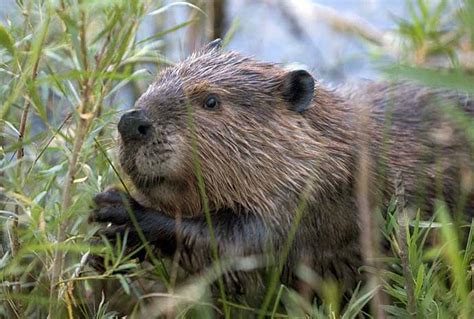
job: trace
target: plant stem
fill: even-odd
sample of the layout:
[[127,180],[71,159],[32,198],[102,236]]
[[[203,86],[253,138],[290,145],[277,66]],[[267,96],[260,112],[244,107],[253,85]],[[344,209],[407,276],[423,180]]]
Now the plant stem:
[[[363,131],[360,136],[361,142],[359,154],[356,192],[360,223],[363,228],[360,234],[361,251],[363,259],[363,263],[368,266],[372,270],[368,275],[368,282],[375,286],[376,291],[370,302],[374,318],[387,318],[382,306],[386,303],[384,294],[381,288],[381,275],[380,266],[376,259],[378,252],[378,241],[377,230],[378,230],[377,223],[374,219],[372,214],[374,207],[373,199],[369,188],[373,178],[371,170],[371,160],[369,150],[369,131]],[[369,116],[366,112],[362,114],[360,119],[361,127],[368,127]]]
[[408,227],[408,217],[405,208],[405,191],[403,182],[403,178],[401,172],[397,172],[395,189],[397,202],[397,214],[399,226],[399,236],[400,256],[402,264],[407,296],[407,310],[413,317],[416,313],[416,306],[414,292],[413,282],[413,278],[412,274],[410,270],[408,254],[407,229]]
[[[18,140],[19,147],[16,153],[16,157],[18,161],[17,172],[17,176],[25,176],[22,173],[22,160],[24,157],[24,152],[23,141],[25,134],[27,121],[31,104],[29,99],[25,99],[24,106],[20,120]],[[15,215],[13,218],[11,230],[11,248],[12,258],[16,257],[20,249],[19,229],[19,217],[21,214],[21,209],[19,204],[15,204]],[[33,65],[31,79],[33,83],[37,77],[37,73],[40,60],[40,56],[39,53]],[[14,281],[14,292],[18,294],[21,293],[21,285],[19,276],[15,276]],[[21,316],[22,313],[22,305],[20,299],[16,303],[17,310],[18,310]],[[30,46],[28,50],[32,47]]]
[[[71,158],[68,171],[63,195],[62,206],[62,217],[63,217],[70,207],[72,203],[73,184],[78,168],[78,164],[79,154],[83,144],[85,136],[88,130],[89,122],[87,119],[81,118],[78,127]],[[59,280],[61,275],[64,258],[64,254],[60,248],[58,247],[55,252],[53,261],[50,296],[50,308],[49,315],[51,319],[52,312],[54,303],[53,299],[56,294],[56,284]],[[63,242],[66,238],[66,232],[68,225],[68,219],[62,218],[58,227],[57,240],[58,244]],[[60,293],[57,298],[60,299]]]
[[[78,108],[79,117],[79,121],[73,146],[73,149],[69,164],[62,202],[62,213],[60,217],[60,221],[58,226],[57,239],[58,245],[66,240],[66,233],[68,226],[68,219],[64,218],[72,204],[72,199],[75,177],[79,167],[79,158],[82,147],[91,122],[94,117],[94,113],[88,114],[92,99],[90,92],[92,84],[89,77],[85,76],[81,83],[82,101]],[[49,318],[52,318],[52,314],[58,312],[53,312],[55,303],[54,300],[56,294],[58,303],[62,297],[62,291],[58,290],[57,283],[59,282],[62,272],[65,254],[58,246],[56,249],[53,260],[52,273],[50,291],[49,314]],[[88,69],[88,63],[86,31],[86,17],[83,10],[80,15],[81,21],[81,26],[79,35],[81,48],[81,59],[83,62],[84,71],[87,75]]]

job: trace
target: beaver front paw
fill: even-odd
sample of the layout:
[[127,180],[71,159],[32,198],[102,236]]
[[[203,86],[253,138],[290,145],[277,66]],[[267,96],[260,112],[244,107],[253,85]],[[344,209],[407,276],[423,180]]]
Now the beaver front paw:
[[[176,224],[174,219],[163,213],[152,209],[143,207],[129,195],[114,188],[112,188],[95,196],[94,200],[96,207],[91,213],[88,221],[97,223],[101,226],[97,233],[102,238],[115,245],[118,240],[126,245],[126,253],[131,255],[132,258],[139,258],[140,262],[144,260],[146,256],[145,244],[149,242],[161,255],[170,256],[176,251]],[[100,271],[103,266],[101,257],[95,256],[91,256],[91,264],[95,269]]]
[[[91,213],[89,217],[89,222],[97,223],[101,226],[97,232],[97,235],[91,245],[97,245],[105,239],[114,246],[119,240],[125,244],[126,248],[125,253],[130,254],[132,258],[144,259],[145,255],[144,249],[141,249],[144,243],[142,239],[147,240],[149,228],[146,224],[148,219],[145,216],[145,209],[129,195],[115,188],[111,188],[95,196],[94,201],[96,207]],[[103,257],[96,255],[89,256],[89,264],[99,272],[104,272],[105,269]],[[143,236],[140,236],[137,227],[141,229]]]

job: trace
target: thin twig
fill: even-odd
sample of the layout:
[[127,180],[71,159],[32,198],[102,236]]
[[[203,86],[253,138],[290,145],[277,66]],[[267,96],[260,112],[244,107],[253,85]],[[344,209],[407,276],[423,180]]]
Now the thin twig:
[[213,40],[219,38],[223,38],[225,34],[224,33],[224,28],[226,20],[226,9],[225,11],[226,4],[226,0],[213,0],[208,2],[208,10],[210,18],[206,20],[209,22],[207,28],[208,37],[207,35],[208,40]]
[[[79,167],[78,165],[80,152],[91,122],[94,116],[88,113],[92,100],[92,96],[90,96],[90,90],[92,83],[88,77],[85,77],[82,82],[82,100],[78,109],[80,117],[76,135],[74,142],[73,149],[66,178],[62,204],[62,211],[64,215],[71,206],[72,202],[73,186],[74,180]],[[57,289],[57,284],[61,276],[65,255],[63,251],[58,247],[55,252],[53,262],[50,293],[50,300],[49,317],[52,318],[54,304],[53,299],[57,294],[58,302],[61,298],[61,291]],[[88,67],[87,59],[86,30],[85,26],[86,22],[85,14],[81,12],[81,21],[80,36],[83,67]],[[66,238],[66,232],[68,225],[68,220],[64,218],[60,222],[58,227],[57,240],[58,244],[64,242]],[[84,69],[85,73],[87,74],[88,69]]]
[[[370,185],[373,180],[371,169],[371,160],[369,150],[369,141],[368,130],[360,133],[361,142],[360,147],[358,165],[357,183],[356,187],[357,195],[357,202],[359,213],[360,224],[363,229],[360,234],[361,251],[364,264],[368,266],[371,270],[368,275],[368,281],[375,287],[376,291],[370,302],[374,317],[382,319],[387,318],[383,309],[383,305],[386,304],[385,300],[385,296],[382,290],[382,284],[380,266],[376,259],[379,253],[377,230],[378,226],[372,214],[374,206],[372,197],[369,189]],[[369,115],[365,111],[359,119],[361,123],[360,127],[368,128]]]
[[[18,161],[17,170],[17,176],[23,176],[22,171],[22,160],[24,157],[24,152],[23,141],[25,134],[27,121],[31,104],[29,99],[25,98],[24,106],[20,120],[18,140],[19,147],[16,153],[16,157]],[[18,253],[20,249],[19,230],[19,217],[21,214],[21,209],[19,204],[15,204],[15,214],[13,218],[11,230],[11,248],[12,258],[14,258]],[[39,54],[32,68],[31,82],[34,82],[37,76],[37,73],[40,60],[40,56]],[[17,283],[13,286],[15,293],[21,293],[21,284],[19,278],[15,278],[14,282]],[[18,300],[17,306],[21,314],[21,302]]]
[[402,174],[399,170],[396,175],[395,186],[395,191],[397,203],[397,218],[399,225],[399,238],[400,256],[403,268],[407,297],[407,310],[413,317],[416,313],[416,306],[413,283],[413,277],[409,266],[407,234],[408,220],[408,216],[405,207],[405,191]]

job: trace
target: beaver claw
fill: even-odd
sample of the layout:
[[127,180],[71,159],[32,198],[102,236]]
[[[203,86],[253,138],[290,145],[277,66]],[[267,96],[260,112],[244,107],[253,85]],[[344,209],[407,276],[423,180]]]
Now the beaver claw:
[[[113,244],[119,239],[125,242],[128,253],[133,252],[133,257],[137,257],[142,261],[145,257],[144,249],[139,249],[146,241],[165,253],[170,253],[174,248],[175,223],[173,219],[157,211],[143,207],[135,200],[127,194],[119,190],[112,188],[95,196],[94,200],[96,207],[91,213],[89,217],[90,222],[100,223],[101,227],[96,234]],[[94,255],[92,266],[98,270],[102,267],[95,267],[94,264],[100,263],[100,258]]]
[[132,210],[131,204],[136,205],[136,202],[131,203],[131,197],[127,194],[116,189],[112,188],[96,195],[93,199],[96,207],[89,216],[89,222],[124,224],[130,222],[130,216],[128,210]]
[[[101,226],[96,234],[114,245],[119,238],[126,242],[127,252],[136,251],[139,247],[143,243],[133,222],[131,216],[134,216],[138,226],[142,231],[146,239],[148,239],[144,231],[149,229],[145,226],[147,218],[144,218],[144,208],[141,206],[132,198],[127,194],[114,188],[112,188],[102,193],[100,193],[94,197],[94,202],[96,207],[91,213],[89,217],[89,222],[99,223]],[[89,257],[89,263],[92,267],[101,272],[105,270],[102,257],[96,255]],[[144,254],[139,252],[132,257],[138,257],[143,260]],[[97,244],[99,240],[95,239],[92,244]]]

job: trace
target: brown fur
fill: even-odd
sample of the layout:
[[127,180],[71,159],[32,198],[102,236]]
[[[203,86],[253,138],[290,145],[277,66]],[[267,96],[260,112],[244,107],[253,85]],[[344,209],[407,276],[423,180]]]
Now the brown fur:
[[[441,185],[441,193],[452,208],[466,215],[474,211],[473,182],[474,161],[472,144],[459,124],[440,109],[443,104],[452,103],[470,117],[474,115],[473,100],[456,93],[431,90],[411,84],[369,83],[347,90],[330,90],[316,82],[312,106],[302,113],[292,111],[281,92],[282,82],[288,72],[277,65],[259,62],[236,53],[212,49],[198,52],[179,64],[164,70],[136,103],[136,108],[141,109],[152,122],[154,134],[144,145],[128,143],[121,144],[121,164],[136,186],[136,197],[141,204],[174,217],[179,215],[192,222],[202,216],[204,209],[195,168],[201,168],[207,202],[219,228],[220,223],[218,211],[231,212],[232,216],[243,217],[242,222],[234,224],[236,229],[218,231],[220,256],[235,257],[265,253],[262,242],[271,243],[272,250],[278,253],[285,243],[300,202],[307,200],[306,210],[286,264],[283,281],[291,282],[298,262],[304,259],[320,276],[336,278],[347,287],[352,287],[359,277],[357,269],[360,265],[359,231],[365,226],[359,223],[355,188],[360,150],[367,138],[371,160],[372,206],[386,205],[393,192],[393,179],[397,171],[401,171],[405,179],[405,187],[410,204],[431,211],[437,194],[435,185]],[[182,255],[181,262],[188,269],[198,271],[210,263],[208,234],[190,231],[184,244],[189,246]],[[204,109],[203,104],[209,93],[218,96],[221,105],[215,110]],[[243,287],[256,284],[252,276],[251,282],[240,283]],[[254,225],[244,218],[259,220]],[[251,236],[262,237],[262,241],[255,241]],[[460,198],[464,198],[464,206],[459,206]],[[234,281],[244,281],[238,276]]]

